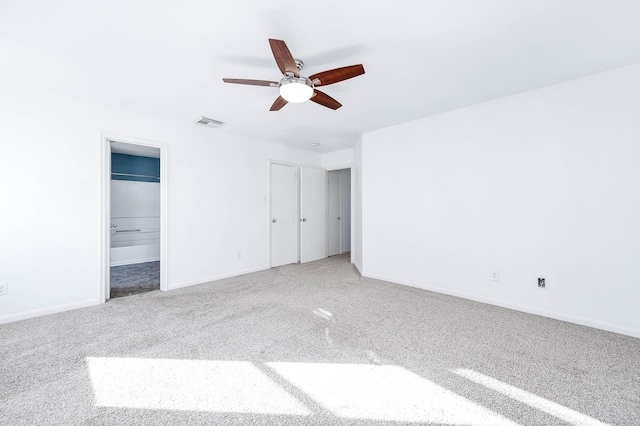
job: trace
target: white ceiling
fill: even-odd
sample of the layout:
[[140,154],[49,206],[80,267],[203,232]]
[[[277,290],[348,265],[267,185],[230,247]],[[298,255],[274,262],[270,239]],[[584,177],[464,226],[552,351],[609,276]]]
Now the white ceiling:
[[[623,66],[640,62],[640,0],[548,0],[526,1],[502,0],[328,0],[312,3],[271,0],[195,0],[167,1],[161,0],[59,1],[1,0],[0,5],[0,79],[188,123],[204,115],[227,123],[211,133],[227,132],[321,152],[351,147],[363,132]],[[363,63],[367,74],[322,89],[344,105],[336,112],[311,102],[287,105],[279,112],[268,111],[278,92],[275,88],[223,84],[222,77],[277,80],[281,77],[270,50],[267,38],[284,39],[295,57],[305,61],[304,75],[351,64]]]

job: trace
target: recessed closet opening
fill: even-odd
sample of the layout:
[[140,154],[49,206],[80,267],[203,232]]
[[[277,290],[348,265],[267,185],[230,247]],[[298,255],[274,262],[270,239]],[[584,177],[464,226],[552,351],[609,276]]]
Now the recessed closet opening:
[[350,253],[351,247],[351,169],[342,169],[328,172],[327,209],[327,236],[328,256]]

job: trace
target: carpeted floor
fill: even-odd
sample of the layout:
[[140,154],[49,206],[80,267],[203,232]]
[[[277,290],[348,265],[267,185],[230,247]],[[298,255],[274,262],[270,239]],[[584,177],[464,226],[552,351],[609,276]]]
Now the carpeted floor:
[[108,425],[127,424],[160,425],[264,424],[369,425],[431,424],[436,425],[640,425],[640,339],[602,331],[421,290],[361,277],[344,255],[316,262],[288,266],[168,292],[150,292],[114,300],[102,305],[0,326],[0,425]]
[[160,261],[155,261],[128,265],[114,266],[110,268],[110,297],[115,298],[133,295],[160,289]]

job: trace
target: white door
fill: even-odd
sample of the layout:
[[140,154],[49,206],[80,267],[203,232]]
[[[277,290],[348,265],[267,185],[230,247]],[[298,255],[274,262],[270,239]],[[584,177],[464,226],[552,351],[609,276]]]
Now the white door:
[[297,262],[297,201],[296,197],[297,189],[295,167],[291,166],[276,164],[271,164],[270,181],[271,205],[271,266],[273,267]]
[[341,197],[340,189],[341,190],[341,171],[330,171],[328,174],[328,253],[329,256],[340,254],[341,250],[341,203],[340,205]]
[[300,221],[301,237],[301,263],[308,262],[327,257],[326,240],[326,197],[327,175],[325,170],[301,167],[301,217]]
[[341,188],[340,192],[341,198],[340,204],[341,204],[340,222],[341,232],[341,253],[351,252],[351,169],[340,170],[341,174],[340,184]]

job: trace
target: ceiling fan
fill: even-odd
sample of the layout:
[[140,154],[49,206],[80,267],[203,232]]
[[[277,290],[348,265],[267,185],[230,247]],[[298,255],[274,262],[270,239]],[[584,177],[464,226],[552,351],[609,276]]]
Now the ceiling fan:
[[342,106],[339,102],[323,92],[319,91],[316,87],[329,85],[361,75],[365,73],[364,68],[362,64],[348,66],[317,73],[308,77],[299,75],[305,65],[302,61],[294,58],[283,40],[269,39],[270,46],[277,64],[284,77],[278,82],[274,81],[243,79],[223,78],[224,83],[229,83],[273,87],[277,87],[279,91],[279,96],[271,106],[270,111],[278,111],[288,103],[300,103],[309,100],[326,107],[335,110]]

